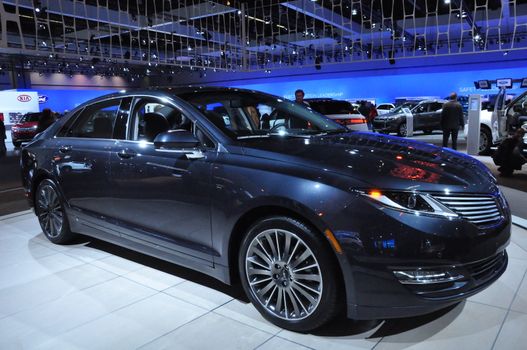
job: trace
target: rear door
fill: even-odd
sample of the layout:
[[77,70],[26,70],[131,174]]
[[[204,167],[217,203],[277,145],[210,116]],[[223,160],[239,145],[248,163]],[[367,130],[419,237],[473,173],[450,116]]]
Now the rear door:
[[116,120],[127,115],[131,98],[111,98],[86,107],[78,114],[73,122],[68,124],[53,140],[53,153],[54,171],[64,195],[71,207],[92,216],[108,215],[111,210],[110,204],[107,200],[111,192],[110,173],[110,152],[115,142],[114,133]]
[[428,113],[426,119],[426,128],[430,130],[441,130],[441,113],[443,105],[441,102],[434,102],[429,105]]
[[428,103],[421,103],[413,109],[412,114],[413,116],[414,130],[419,130],[423,129],[426,125],[426,115],[428,112]]

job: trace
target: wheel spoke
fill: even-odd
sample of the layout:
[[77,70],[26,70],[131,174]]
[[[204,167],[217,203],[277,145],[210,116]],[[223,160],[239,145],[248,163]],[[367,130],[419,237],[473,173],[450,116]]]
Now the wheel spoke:
[[300,243],[300,242],[298,239],[297,242],[294,247],[293,250],[290,255],[287,261],[288,266],[289,265],[292,257],[293,257]]
[[300,310],[299,308],[296,300],[292,293],[290,288],[289,287],[286,291],[288,298],[289,296],[290,303],[296,316],[296,317],[300,316]]
[[252,263],[261,267],[265,269],[270,270],[269,265],[265,265],[261,263],[254,257],[251,257],[247,260]]
[[288,256],[289,251],[291,243],[291,235],[287,234],[285,236],[285,242],[284,246],[283,255],[281,259],[284,261],[289,261]]
[[292,286],[292,288],[296,290],[301,294],[312,304],[316,304],[316,298],[315,298],[305,290],[297,284],[293,283]]
[[259,293],[262,297],[270,290],[274,287],[276,288],[276,283],[275,285],[274,281],[270,281],[265,287],[259,291]]
[[252,287],[253,286],[267,281],[271,281],[273,279],[270,277],[262,279],[255,281],[253,281],[250,283]]
[[257,255],[269,265],[273,264],[272,263],[271,259],[263,252],[257,247],[253,247],[252,250],[256,255]]
[[278,259],[279,255],[277,253],[277,248],[276,250],[275,244],[272,237],[268,235],[265,236],[267,243],[268,241],[269,246],[271,250],[272,257],[277,257]]
[[302,283],[298,281],[294,281],[294,284],[296,284],[303,288],[316,294],[318,295],[322,294],[320,292]]
[[272,295],[273,297],[274,293],[278,288],[275,283],[274,287],[271,292],[269,296],[269,297],[265,303],[266,308],[267,307],[271,301],[272,299]]
[[271,270],[257,269],[252,268],[248,270],[249,275],[262,275],[271,276]]
[[278,288],[277,302],[275,308],[275,312],[279,315],[280,315],[282,307],[283,297],[283,290],[282,288]]
[[304,305],[304,304],[301,300],[300,298],[296,293],[294,288],[291,288],[291,292],[294,296],[298,302],[301,306],[305,313],[308,314],[308,311]]
[[280,246],[279,239],[278,230],[275,230],[274,235],[276,240],[277,254],[278,259],[280,260],[282,255],[280,251]]
[[261,241],[258,238],[258,244],[269,260],[270,261],[272,262],[273,260],[272,256],[268,253]]
[[309,257],[310,257],[311,253],[309,250],[307,250],[302,253],[300,257],[296,258],[290,265],[293,269],[297,266],[302,263]]
[[316,274],[295,274],[294,277],[296,279],[312,281],[320,282],[321,280],[321,279],[320,275]]
[[308,269],[315,267],[318,267],[318,264],[314,263],[316,264],[313,264],[296,269],[293,269],[293,272],[297,273],[298,272]]

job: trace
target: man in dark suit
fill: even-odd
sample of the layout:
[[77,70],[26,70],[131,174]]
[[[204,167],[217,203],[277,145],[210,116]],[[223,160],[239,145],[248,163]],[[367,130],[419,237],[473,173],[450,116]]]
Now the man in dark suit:
[[448,141],[451,134],[452,137],[452,148],[457,151],[457,142],[458,132],[460,128],[464,126],[463,110],[461,104],[457,100],[457,95],[454,91],[450,96],[450,100],[443,105],[441,115],[441,125],[443,132],[443,147],[448,147]]

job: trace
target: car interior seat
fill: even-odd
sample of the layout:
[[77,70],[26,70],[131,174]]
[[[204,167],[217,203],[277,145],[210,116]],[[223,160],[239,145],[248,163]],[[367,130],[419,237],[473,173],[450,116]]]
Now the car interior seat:
[[92,131],[90,136],[94,138],[112,138],[113,127],[111,119],[106,117],[98,117],[93,120],[93,131]]
[[143,118],[144,120],[144,135],[147,142],[153,142],[157,135],[167,131],[171,128],[168,121],[163,114],[156,112],[152,112],[150,113],[146,113]]

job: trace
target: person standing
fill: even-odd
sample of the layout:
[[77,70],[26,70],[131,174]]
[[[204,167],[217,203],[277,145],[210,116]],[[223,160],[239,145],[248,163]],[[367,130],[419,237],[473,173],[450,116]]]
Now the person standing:
[[452,138],[452,149],[457,150],[457,142],[458,132],[464,125],[463,110],[461,104],[457,100],[457,94],[454,92],[450,94],[450,101],[446,102],[442,107],[441,118],[441,127],[443,131],[443,147],[448,147],[448,142],[451,135]]
[[525,131],[522,127],[516,130],[512,136],[504,140],[499,146],[497,150],[492,157],[495,164],[499,166],[498,170],[501,176],[512,176],[514,170],[521,170],[523,164],[527,163],[527,159],[522,155],[523,149],[525,146],[523,139],[525,135]]
[[310,106],[310,104],[306,101],[304,99],[305,94],[303,90],[301,89],[297,89],[295,92],[295,102],[299,104],[303,104],[307,106]]
[[6,155],[7,151],[5,143],[6,135],[6,128],[4,122],[4,118],[2,113],[0,113],[0,157],[2,157]]

